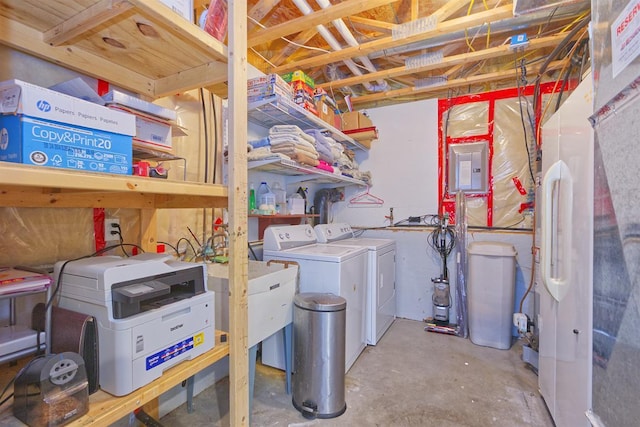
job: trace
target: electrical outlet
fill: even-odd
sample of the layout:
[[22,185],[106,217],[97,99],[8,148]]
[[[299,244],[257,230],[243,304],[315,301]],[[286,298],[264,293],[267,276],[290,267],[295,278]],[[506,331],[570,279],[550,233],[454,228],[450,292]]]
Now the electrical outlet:
[[528,332],[528,320],[526,315],[522,313],[514,313],[513,316],[513,324],[517,327],[519,334],[523,335]]
[[119,241],[120,239],[119,219],[115,218],[106,218],[104,222],[104,238],[105,242],[112,241]]

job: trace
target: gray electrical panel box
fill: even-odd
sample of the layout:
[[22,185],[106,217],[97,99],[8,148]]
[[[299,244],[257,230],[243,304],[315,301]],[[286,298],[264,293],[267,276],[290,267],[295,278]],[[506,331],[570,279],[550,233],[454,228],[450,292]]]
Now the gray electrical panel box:
[[486,193],[488,190],[488,141],[479,141],[481,142],[450,144],[448,152],[448,192],[452,194],[458,191],[476,193]]

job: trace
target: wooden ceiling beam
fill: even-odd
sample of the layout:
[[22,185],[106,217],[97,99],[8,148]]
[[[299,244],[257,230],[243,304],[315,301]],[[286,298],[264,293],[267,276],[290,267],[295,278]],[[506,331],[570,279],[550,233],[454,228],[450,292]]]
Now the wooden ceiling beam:
[[286,64],[272,69],[271,71],[280,74],[299,69],[306,69],[365,55],[375,52],[417,42],[441,35],[462,30],[469,27],[472,27],[512,17],[512,5],[507,5],[463,17],[445,21],[437,25],[435,29],[401,39],[395,40],[391,37],[386,37],[370,42],[364,43],[354,47],[349,47],[342,50],[320,55],[291,64]]
[[292,34],[300,32],[301,29],[313,26],[325,24],[337,19],[352,15],[384,5],[389,4],[390,0],[347,0],[339,4],[312,13],[308,15],[279,24],[275,26],[258,31],[248,39],[248,47],[252,47],[264,43]]
[[419,18],[419,0],[411,0],[410,15],[411,20],[413,21]]
[[[350,98],[353,105],[370,104],[374,104],[380,100],[387,100],[395,98],[419,95],[426,95],[432,93],[463,86],[490,83],[508,79],[515,79],[517,76],[515,68],[508,70],[476,75],[452,80],[444,84],[421,88],[405,88]],[[561,60],[551,62],[547,68],[547,71],[555,70],[563,67],[569,61],[569,57]],[[542,65],[533,66],[529,71],[532,73],[537,73]]]
[[[248,15],[249,16],[257,21],[260,21],[274,9],[280,2],[280,0],[260,0],[249,10]],[[248,23],[251,24],[251,22]]]
[[470,2],[467,0],[448,0],[443,6],[436,10],[433,14],[436,18],[437,22],[442,22],[448,18],[464,6],[465,6]]
[[304,45],[312,38],[317,34],[317,28],[314,26],[310,28],[299,33],[293,41],[295,43],[289,43],[276,55],[270,59],[270,62],[276,65],[280,65],[284,60],[292,55],[296,50],[300,49],[299,45]]
[[[352,77],[336,81],[319,84],[315,86],[326,89],[331,86],[338,87],[350,86],[373,80],[392,78],[396,78],[405,75],[429,71],[461,64],[465,64],[514,54],[508,45],[504,45],[487,49],[445,57],[441,62],[420,67],[414,68],[407,68],[403,66]],[[526,49],[527,52],[537,49],[558,45],[557,44],[567,36],[564,34],[555,35],[531,40],[529,45]]]
[[347,18],[344,18],[360,28],[365,30],[381,32],[387,34],[391,34],[392,31],[395,24],[361,17],[359,16],[351,16]]

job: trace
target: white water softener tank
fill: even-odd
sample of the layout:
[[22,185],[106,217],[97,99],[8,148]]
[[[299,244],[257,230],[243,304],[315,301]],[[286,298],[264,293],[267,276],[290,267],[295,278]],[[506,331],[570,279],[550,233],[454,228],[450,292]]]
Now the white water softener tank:
[[512,318],[514,305],[516,260],[517,253],[514,247],[508,243],[481,241],[470,243],[468,247],[468,307],[469,335],[471,340],[474,344],[501,349],[507,349],[511,348],[512,332]]

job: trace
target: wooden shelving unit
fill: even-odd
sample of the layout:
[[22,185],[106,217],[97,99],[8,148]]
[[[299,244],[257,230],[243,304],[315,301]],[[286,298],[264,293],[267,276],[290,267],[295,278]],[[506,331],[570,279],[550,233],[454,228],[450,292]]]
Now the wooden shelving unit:
[[0,10],[0,43],[93,77],[103,79],[121,87],[153,99],[195,88],[206,87],[227,81],[227,46],[178,15],[158,0],[61,0],[51,1],[29,0],[6,0]]
[[[240,152],[246,148],[246,4],[242,2],[229,2],[229,48],[177,14],[158,0],[5,0],[0,9],[0,43],[12,48],[137,93],[149,100],[201,87],[208,88],[228,81],[230,98],[230,127],[231,153]],[[141,209],[142,240],[139,244],[146,250],[155,250],[156,209],[230,207],[229,229],[234,230],[230,238],[231,259],[230,270],[231,285],[230,330],[232,338],[225,351],[231,354],[230,373],[231,392],[230,417],[232,426],[248,425],[248,377],[247,331],[246,196],[237,191],[230,195],[225,186],[199,183],[181,182],[126,176],[95,174],[6,163],[0,165],[0,206],[33,207],[125,207]],[[107,399],[99,411],[113,411],[120,415],[155,398],[172,384],[163,376],[144,399],[134,399],[126,405]],[[246,188],[246,155],[232,156],[234,173],[229,184],[232,188]]]
[[109,208],[126,207],[142,209],[222,207],[227,206],[228,191],[226,186],[221,185],[165,180],[142,177],[90,173],[69,170],[0,162],[0,206],[29,207],[96,207]]
[[290,160],[278,159],[267,159],[263,160],[248,161],[248,169],[274,173],[282,175],[295,176],[295,181],[299,182],[311,180],[318,183],[328,183],[348,185],[354,184],[363,186],[367,185],[364,181],[356,179],[343,175],[334,174],[314,167],[302,165]]
[[317,129],[327,133],[335,140],[343,143],[349,148],[354,149],[369,150],[366,147],[351,137],[291,101],[277,95],[271,98],[253,103],[248,105],[248,119],[252,122],[268,128],[275,125],[282,124],[289,124],[296,125],[302,129]]
[[[199,372],[228,356],[229,352],[229,343],[227,338],[223,343],[221,338],[224,333],[216,330],[216,343],[214,348],[194,359],[182,362],[164,372],[162,377],[138,389],[127,395],[119,397],[113,396],[100,390],[89,396],[89,412],[82,417],[66,425],[69,426],[108,426],[120,420],[123,416],[142,406],[151,402],[163,393]],[[8,405],[0,414],[0,425],[23,425],[18,421],[12,422],[7,417],[12,406]],[[0,375],[3,384],[7,383],[10,379],[23,366],[19,364]]]

